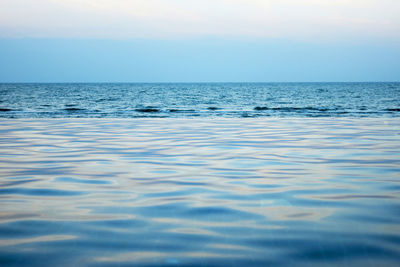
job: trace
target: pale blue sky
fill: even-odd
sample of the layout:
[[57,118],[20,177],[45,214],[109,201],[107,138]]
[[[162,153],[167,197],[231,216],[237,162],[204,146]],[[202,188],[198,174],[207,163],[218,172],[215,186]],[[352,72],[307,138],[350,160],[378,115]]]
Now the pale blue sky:
[[400,81],[400,0],[202,0],[17,0],[0,0],[0,82],[87,82],[105,81],[120,82],[229,81]]

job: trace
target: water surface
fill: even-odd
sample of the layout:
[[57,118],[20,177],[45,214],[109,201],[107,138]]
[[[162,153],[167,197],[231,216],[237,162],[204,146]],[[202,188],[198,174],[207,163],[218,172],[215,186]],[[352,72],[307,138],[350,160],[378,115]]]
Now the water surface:
[[170,119],[2,119],[0,126],[0,266],[154,266],[166,265],[179,266],[280,266],[284,265],[361,266],[397,266],[400,259],[400,124],[399,118],[361,119],[350,118],[288,119]]
[[175,118],[212,117],[236,118],[241,117],[370,117],[400,117],[400,83],[392,82],[386,83],[93,83],[81,84],[77,83],[45,84],[0,84],[0,117],[11,118],[64,118],[68,117],[93,118],[171,117]]

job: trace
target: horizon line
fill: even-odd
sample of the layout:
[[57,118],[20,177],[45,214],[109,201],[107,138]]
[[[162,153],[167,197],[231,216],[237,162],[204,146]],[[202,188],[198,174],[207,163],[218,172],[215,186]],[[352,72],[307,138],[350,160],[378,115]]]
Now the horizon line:
[[161,84],[180,84],[203,83],[400,83],[400,79],[396,81],[150,81],[152,82],[146,81],[64,81],[60,82],[52,81],[42,81],[44,82],[39,81],[19,82],[8,82],[0,81],[0,84],[92,84],[111,84],[109,83],[118,84]]

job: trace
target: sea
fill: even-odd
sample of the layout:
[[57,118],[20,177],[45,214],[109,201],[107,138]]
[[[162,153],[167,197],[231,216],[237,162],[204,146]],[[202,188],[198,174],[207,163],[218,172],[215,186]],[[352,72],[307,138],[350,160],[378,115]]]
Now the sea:
[[134,83],[61,84],[0,84],[0,266],[281,266],[399,266],[400,256],[400,83]]
[[400,113],[400,83],[109,83],[33,84],[0,84],[0,117],[13,118],[127,118],[154,117],[188,118],[197,117],[210,118],[221,117],[231,118],[252,117],[398,117]]

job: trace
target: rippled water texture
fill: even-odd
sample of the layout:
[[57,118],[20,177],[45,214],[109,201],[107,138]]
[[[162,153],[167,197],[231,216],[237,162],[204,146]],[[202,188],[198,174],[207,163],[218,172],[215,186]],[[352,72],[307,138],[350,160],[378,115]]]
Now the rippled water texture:
[[231,118],[252,117],[400,117],[400,83],[386,83],[175,83],[147,83],[126,84],[122,83],[64,84],[0,84],[0,117],[11,118],[64,118],[68,117],[81,118],[123,118],[146,117],[171,117],[175,118],[202,117],[227,117]]
[[333,266],[396,266],[400,259],[400,118],[362,119],[329,118],[321,119],[264,119],[150,119],[112,120],[102,119],[0,120],[0,266],[157,266],[161,265],[234,266],[314,265]]

